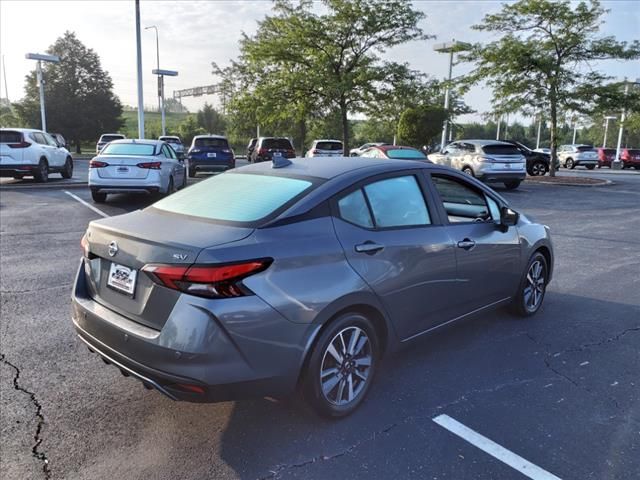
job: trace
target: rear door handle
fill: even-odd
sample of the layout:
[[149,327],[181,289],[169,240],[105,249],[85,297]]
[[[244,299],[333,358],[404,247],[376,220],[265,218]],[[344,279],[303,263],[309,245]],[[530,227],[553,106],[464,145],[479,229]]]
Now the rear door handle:
[[359,253],[364,253],[372,255],[384,248],[384,246],[370,241],[366,241],[365,243],[359,244],[355,246],[355,251]]
[[476,242],[470,239],[466,238],[464,240],[460,241],[457,243],[457,247],[467,250],[470,250],[475,246]]

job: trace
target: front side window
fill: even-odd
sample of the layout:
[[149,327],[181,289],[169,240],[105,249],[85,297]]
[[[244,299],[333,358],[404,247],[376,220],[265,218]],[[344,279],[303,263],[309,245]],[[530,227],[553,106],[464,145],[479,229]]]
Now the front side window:
[[409,175],[381,180],[367,185],[364,189],[370,204],[376,227],[382,228],[429,225],[431,222],[427,207],[419,185],[414,175]]
[[362,227],[369,228],[373,228],[373,221],[362,190],[359,189],[342,198],[338,202],[338,207],[341,218],[349,222]]
[[102,155],[121,155],[144,156],[152,156],[155,152],[155,145],[146,143],[110,143],[99,153]]
[[172,213],[188,215],[213,220],[236,222],[254,222],[262,219],[270,215],[296,197],[311,188],[313,184],[310,180],[269,175],[240,174],[236,173],[224,173],[200,182],[187,189],[182,190],[154,204],[153,207]]
[[492,215],[487,204],[484,194],[459,179],[440,175],[433,175],[432,180],[443,204],[445,210],[447,214],[449,222],[454,223],[478,221],[486,221],[491,219]]

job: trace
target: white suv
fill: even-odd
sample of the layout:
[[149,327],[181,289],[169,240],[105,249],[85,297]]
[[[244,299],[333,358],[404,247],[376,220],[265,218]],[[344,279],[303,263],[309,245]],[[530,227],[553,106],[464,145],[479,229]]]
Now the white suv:
[[598,163],[598,154],[592,145],[576,144],[561,145],[557,152],[558,159],[564,168],[573,169],[577,166],[583,166],[592,171]]
[[314,140],[310,149],[306,152],[306,157],[316,157],[339,156],[343,156],[344,151],[342,142],[338,140],[324,139]]
[[39,130],[16,128],[0,128],[0,176],[21,179],[25,176],[33,176],[37,182],[47,182],[49,173],[56,172],[60,173],[63,178],[71,178],[73,174],[73,160],[68,150],[58,144],[52,136],[45,132]]

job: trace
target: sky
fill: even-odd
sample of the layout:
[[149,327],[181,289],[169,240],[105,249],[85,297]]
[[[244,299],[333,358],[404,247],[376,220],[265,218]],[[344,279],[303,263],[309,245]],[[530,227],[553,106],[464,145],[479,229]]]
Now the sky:
[[[46,1],[24,0],[0,0],[0,54],[4,59],[3,74],[0,78],[0,96],[5,97],[4,73],[9,100],[16,101],[24,96],[24,76],[35,67],[34,62],[24,58],[27,52],[42,53],[67,30],[73,31],[84,44],[98,53],[103,67],[112,77],[115,92],[125,105],[137,105],[135,29],[135,5],[133,0]],[[156,25],[159,32],[160,68],[179,71],[178,77],[165,78],[165,96],[170,97],[174,90],[217,83],[211,72],[211,61],[223,66],[239,54],[239,40],[243,32],[251,36],[257,30],[257,22],[271,12],[271,0],[203,0],[199,1],[141,0],[141,27]],[[448,55],[434,52],[432,45],[454,39],[469,42],[491,40],[489,34],[472,30],[470,26],[481,22],[484,15],[498,11],[502,2],[490,0],[415,0],[414,6],[428,15],[420,24],[425,32],[436,37],[432,40],[411,42],[388,51],[386,57],[409,65],[436,78],[444,78],[448,71]],[[628,41],[640,38],[640,0],[602,0],[603,6],[609,10],[600,33]],[[142,56],[144,105],[157,106],[156,79],[150,71],[156,67],[155,31],[142,29]],[[606,61],[594,66],[619,79],[640,77],[640,62]],[[480,119],[482,114],[490,110],[491,92],[477,86],[466,95],[465,101],[478,112],[460,120],[472,121]],[[199,109],[205,101],[218,105],[215,95],[183,99],[183,103],[191,112]],[[456,65],[454,69],[454,77],[470,70],[470,65]]]

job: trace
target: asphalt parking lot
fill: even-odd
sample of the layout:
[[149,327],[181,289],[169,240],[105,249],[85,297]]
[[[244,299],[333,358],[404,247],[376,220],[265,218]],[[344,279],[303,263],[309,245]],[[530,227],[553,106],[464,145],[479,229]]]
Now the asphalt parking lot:
[[[77,199],[91,203],[88,190],[79,186],[0,188],[0,243],[1,269],[0,378],[1,410],[0,477],[8,479],[264,479],[268,478],[431,479],[526,479],[518,468],[536,479],[640,479],[640,220],[640,173],[575,172],[570,175],[600,175],[616,182],[605,187],[573,187],[525,183],[516,191],[499,190],[515,207],[552,228],[556,257],[555,273],[540,314],[526,321],[501,310],[470,319],[423,340],[386,359],[367,400],[354,415],[338,422],[318,418],[296,400],[253,399],[209,405],[174,403],[105,365],[76,340],[70,318],[70,289],[80,257],[79,242],[88,222],[101,216]],[[116,215],[149,205],[148,199],[118,195],[98,207],[104,215]]]

